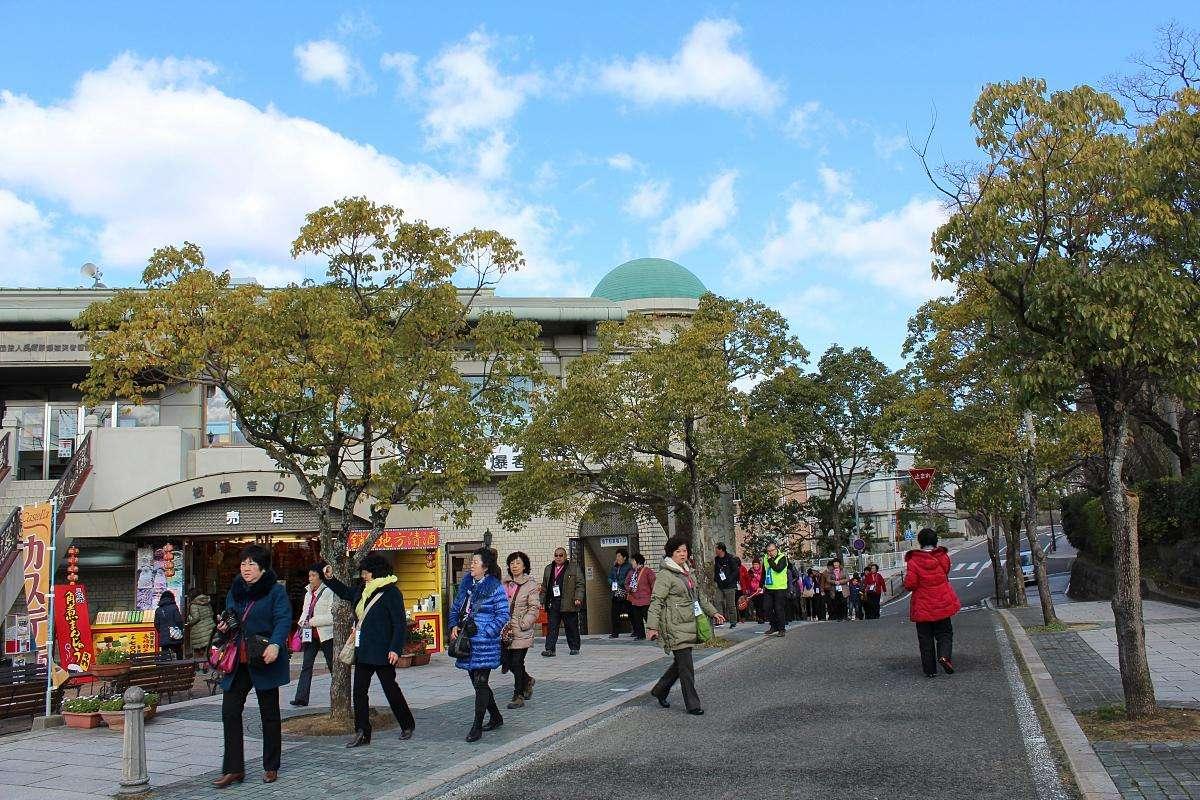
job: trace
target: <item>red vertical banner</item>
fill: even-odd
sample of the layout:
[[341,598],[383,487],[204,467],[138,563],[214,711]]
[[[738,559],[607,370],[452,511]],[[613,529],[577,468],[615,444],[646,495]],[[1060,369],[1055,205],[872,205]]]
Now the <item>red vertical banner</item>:
[[55,590],[55,637],[59,655],[59,665],[70,673],[89,671],[93,663],[94,655],[93,641],[90,627],[88,606],[85,586],[79,583],[72,585],[56,585]]

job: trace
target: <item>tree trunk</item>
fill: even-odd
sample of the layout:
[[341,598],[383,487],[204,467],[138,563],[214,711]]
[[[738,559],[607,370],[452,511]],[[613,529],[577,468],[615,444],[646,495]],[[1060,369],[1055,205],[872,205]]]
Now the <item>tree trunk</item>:
[[1025,411],[1024,422],[1026,436],[1022,459],[1021,481],[1024,506],[1024,528],[1030,548],[1044,624],[1048,626],[1058,622],[1047,576],[1047,559],[1037,537],[1037,485],[1036,462],[1036,436],[1032,411]]
[[1007,593],[1005,589],[1005,583],[1002,579],[1002,567],[998,537],[997,524],[994,516],[989,514],[987,520],[985,531],[989,557],[992,568],[994,587],[994,595],[998,605],[1007,605]]
[[[1184,443],[1180,435],[1180,429],[1177,408],[1174,398],[1167,394],[1160,394],[1157,398],[1159,406],[1160,414],[1172,433],[1175,445],[1180,451],[1184,450]],[[1168,445],[1167,450],[1168,464],[1171,476],[1177,478],[1183,475],[1183,467],[1179,453]]]
[[1105,484],[1102,500],[1109,529],[1112,533],[1116,588],[1112,604],[1116,626],[1120,670],[1127,712],[1132,719],[1153,714],[1157,707],[1147,657],[1142,602],[1140,595],[1140,568],[1137,533],[1137,498],[1126,491],[1122,473],[1127,448],[1129,412],[1119,404],[1097,403],[1101,423],[1105,460]]
[[[351,667],[342,663],[336,656],[350,635],[352,620],[350,604],[335,598],[333,605],[334,627],[334,657],[330,688],[330,706],[333,719],[345,725],[347,733],[353,730]],[[347,585],[351,585],[354,563],[348,551],[348,533],[339,531],[329,536],[329,545],[323,548],[322,556],[333,568],[335,576]]]
[[1020,516],[1009,517],[1004,526],[1006,549],[1005,565],[1010,607],[1023,607],[1029,605],[1024,589],[1024,580],[1020,565],[1021,535],[1022,520]]
[[715,579],[712,566],[715,555],[715,544],[714,531],[719,522],[720,513],[718,509],[709,509],[700,503],[693,511],[692,518],[695,523],[692,527],[691,539],[692,543],[691,554],[695,567],[695,576],[698,590],[712,602],[716,594]]

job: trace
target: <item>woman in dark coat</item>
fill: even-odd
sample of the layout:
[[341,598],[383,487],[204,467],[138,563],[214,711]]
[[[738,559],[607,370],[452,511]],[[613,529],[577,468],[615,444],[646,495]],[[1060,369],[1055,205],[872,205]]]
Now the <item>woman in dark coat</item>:
[[355,664],[353,678],[353,700],[356,734],[346,747],[360,747],[370,743],[372,735],[370,716],[369,690],[372,676],[378,676],[380,684],[401,730],[400,738],[406,740],[411,738],[415,729],[415,720],[402,691],[396,682],[396,665],[403,650],[408,630],[404,601],[391,567],[383,557],[372,553],[364,557],[358,565],[363,584],[361,588],[352,589],[334,577],[332,567],[326,564],[322,576],[326,584],[338,597],[352,605],[356,627]]
[[[481,548],[473,553],[469,572],[459,586],[449,618],[452,625],[450,640],[457,638],[460,628],[468,617],[474,620],[478,632],[471,637],[471,652],[469,658],[456,660],[456,667],[468,671],[475,693],[474,721],[466,738],[468,742],[479,741],[483,731],[491,731],[502,726],[503,720],[488,682],[491,670],[500,667],[500,634],[510,617],[508,598],[503,585],[495,551],[488,548]],[[483,725],[484,712],[488,712],[489,722]]]
[[[223,679],[222,720],[224,737],[223,776],[213,783],[218,789],[243,782],[245,774],[243,728],[243,710],[249,691],[253,688],[256,692],[263,732],[263,783],[275,782],[280,767],[281,751],[281,721],[278,688],[290,682],[288,639],[291,626],[291,607],[286,591],[271,568],[271,553],[260,545],[252,544],[242,550],[239,570],[226,599],[226,609],[238,619],[239,627],[233,634],[239,641],[240,659],[237,669]],[[246,644],[247,638],[261,636],[269,640],[262,657],[262,665],[249,663]],[[216,628],[224,634],[228,632],[225,622],[219,622]]]
[[176,659],[183,659],[184,622],[173,592],[167,590],[162,593],[155,611],[154,622],[161,652],[173,654]]

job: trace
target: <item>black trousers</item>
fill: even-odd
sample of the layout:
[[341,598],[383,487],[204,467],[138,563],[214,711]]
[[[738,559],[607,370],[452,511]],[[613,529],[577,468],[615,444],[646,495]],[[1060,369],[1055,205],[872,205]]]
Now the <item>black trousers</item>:
[[629,614],[631,627],[632,629],[632,616],[631,605],[627,599],[613,597],[611,603],[611,615],[612,633],[619,635],[621,627],[621,614]]
[[836,591],[832,591],[826,595],[826,601],[829,612],[829,618],[832,620],[842,620],[846,619],[847,607],[847,600],[845,595]]
[[944,657],[952,660],[953,633],[952,618],[947,618],[932,622],[917,622],[916,626],[923,670],[926,675],[937,674],[937,659]]
[[825,599],[823,593],[818,590],[811,599],[812,601],[812,608],[813,618],[819,621],[825,620],[827,611]]
[[695,683],[693,655],[691,647],[673,651],[673,661],[652,689],[651,694],[657,697],[666,698],[678,679],[684,699],[686,710],[700,709],[700,699],[696,690]]
[[521,648],[517,649],[505,649],[502,654],[514,678],[514,696],[524,691],[528,683],[529,677],[526,667],[526,657],[528,653],[528,648]]
[[183,660],[183,647],[182,642],[178,644],[160,644],[160,653],[164,655],[172,655],[177,660]]
[[489,714],[491,719],[500,719],[500,713],[493,694],[488,683],[491,669],[475,669],[469,670],[469,674],[475,694],[475,699],[473,729],[482,727],[485,711]]
[[866,591],[863,595],[863,602],[865,614],[865,619],[880,619],[880,607],[881,593]]
[[648,606],[638,606],[630,604],[630,618],[633,631],[633,636],[640,639],[646,637],[645,625],[648,614]]
[[396,682],[396,668],[389,664],[381,665],[356,663],[354,668],[353,683],[353,703],[356,729],[370,738],[371,732],[369,690],[372,676],[377,675],[382,689],[393,713],[402,730],[410,730],[415,728],[415,720],[402,691]]
[[294,702],[306,705],[309,701],[311,681],[314,667],[318,653],[323,655],[328,671],[332,673],[333,645],[333,639],[326,641],[304,643],[302,653],[302,669],[298,679]]
[[571,650],[578,650],[582,646],[579,632],[578,611],[562,612],[558,605],[552,604],[547,613],[548,628],[545,645],[545,649],[550,652],[555,652],[559,631],[560,623],[565,628],[568,645]]
[[785,631],[788,600],[788,594],[786,589],[764,591],[764,595],[766,599],[764,603],[767,619],[769,623],[769,630],[780,632]]
[[[253,687],[248,667],[242,663],[235,673],[230,688],[222,694],[222,716],[224,747],[222,770],[224,774],[239,774],[245,771],[243,715],[245,700]],[[281,719],[278,687],[266,690],[256,690],[263,735],[263,767],[265,771],[279,771],[281,758]]]

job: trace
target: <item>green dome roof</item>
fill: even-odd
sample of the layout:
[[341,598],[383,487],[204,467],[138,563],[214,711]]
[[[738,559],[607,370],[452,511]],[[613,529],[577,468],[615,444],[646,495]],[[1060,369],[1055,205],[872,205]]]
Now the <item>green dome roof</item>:
[[618,301],[654,298],[688,298],[699,299],[707,290],[701,281],[690,271],[676,262],[657,258],[643,258],[629,261],[614,268],[601,280],[592,293],[592,297]]

